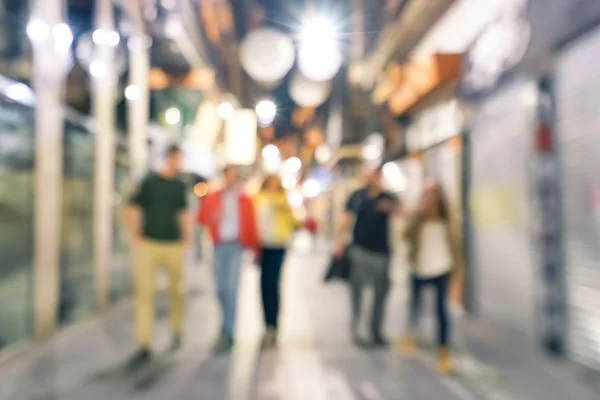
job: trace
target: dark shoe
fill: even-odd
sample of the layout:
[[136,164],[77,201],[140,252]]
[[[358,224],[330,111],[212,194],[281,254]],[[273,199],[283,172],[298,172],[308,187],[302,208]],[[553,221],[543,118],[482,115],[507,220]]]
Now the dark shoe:
[[275,347],[277,344],[277,331],[272,327],[268,327],[264,335],[262,340],[261,347],[263,349],[267,349]]
[[140,348],[134,355],[131,359],[128,364],[129,367],[137,367],[142,365],[150,361],[151,357],[151,353],[149,349],[145,348]]
[[179,334],[175,334],[173,337],[172,342],[169,350],[173,352],[178,350],[181,346],[181,335]]
[[375,347],[387,347],[389,344],[389,342],[380,335],[373,335],[372,341],[372,345]]
[[218,341],[215,346],[214,351],[216,355],[225,354],[229,352],[230,352],[233,346],[233,340],[234,339],[229,336],[222,336]]

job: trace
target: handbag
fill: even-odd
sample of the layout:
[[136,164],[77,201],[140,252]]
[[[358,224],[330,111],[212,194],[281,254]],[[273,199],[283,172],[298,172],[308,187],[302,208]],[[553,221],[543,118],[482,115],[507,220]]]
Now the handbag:
[[347,246],[344,251],[342,257],[338,258],[332,255],[324,280],[326,282],[330,282],[335,280],[348,281],[350,277],[350,246]]

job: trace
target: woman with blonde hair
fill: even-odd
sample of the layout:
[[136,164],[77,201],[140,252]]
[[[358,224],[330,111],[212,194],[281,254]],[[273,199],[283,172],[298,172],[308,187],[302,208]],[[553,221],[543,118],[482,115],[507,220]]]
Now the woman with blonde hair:
[[265,178],[261,189],[256,197],[255,205],[258,224],[258,231],[260,243],[259,258],[258,262],[261,269],[261,291],[266,330],[262,344],[263,348],[276,346],[280,296],[280,279],[287,246],[298,224],[294,217],[292,209],[288,202],[287,197],[278,175],[270,175]]
[[444,375],[452,371],[452,367],[449,350],[450,324],[450,319],[448,311],[448,289],[450,276],[457,263],[458,257],[457,241],[451,229],[449,218],[449,210],[438,183],[432,181],[426,187],[422,196],[418,209],[409,222],[404,235],[409,245],[409,261],[412,267],[411,281],[412,285],[409,326],[408,334],[398,343],[398,350],[406,355],[413,355],[417,349],[414,334],[417,328],[421,304],[421,295],[424,287],[432,287],[436,293],[436,314],[438,347],[437,362],[437,370]]

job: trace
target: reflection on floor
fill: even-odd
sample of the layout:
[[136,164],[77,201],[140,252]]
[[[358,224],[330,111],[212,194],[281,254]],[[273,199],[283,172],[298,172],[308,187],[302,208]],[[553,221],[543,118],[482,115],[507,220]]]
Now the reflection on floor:
[[[72,400],[188,399],[217,400],[438,400],[513,399],[500,389],[492,374],[466,358],[465,354],[458,354],[459,372],[453,376],[441,379],[434,371],[431,349],[425,348],[417,360],[405,360],[388,350],[364,350],[352,346],[348,330],[349,309],[347,288],[342,284],[323,285],[321,281],[326,260],[325,252],[317,251],[312,254],[294,254],[289,258],[284,275],[282,327],[279,350],[260,353],[258,343],[262,330],[258,278],[259,271],[249,263],[245,265],[239,296],[238,342],[235,351],[228,357],[214,357],[210,350],[218,332],[220,319],[209,267],[205,265],[191,266],[188,272],[187,324],[184,347],[173,355],[166,351],[170,339],[166,324],[165,299],[160,295],[154,361],[142,368],[128,369],[126,363],[135,348],[132,338],[131,306],[125,303],[105,317],[81,324],[58,336],[50,343],[0,369],[0,400],[31,400],[35,399]],[[396,284],[391,296],[388,311],[387,332],[394,337],[402,328],[406,292],[401,284]]]

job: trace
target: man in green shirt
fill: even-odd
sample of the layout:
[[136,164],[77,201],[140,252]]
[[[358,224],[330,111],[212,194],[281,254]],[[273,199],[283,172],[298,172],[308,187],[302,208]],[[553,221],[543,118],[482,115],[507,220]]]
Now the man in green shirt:
[[181,159],[181,150],[176,146],[170,146],[167,152],[164,166],[157,172],[148,174],[143,180],[131,200],[128,210],[128,222],[132,243],[134,247],[135,329],[140,349],[134,358],[134,362],[142,362],[150,359],[154,320],[154,299],[157,267],[161,266],[166,269],[169,280],[170,304],[170,324],[173,334],[172,350],[177,349],[180,345],[183,326],[183,306],[184,300],[182,282],[182,273],[185,249],[190,238],[186,188],[183,182],[178,177]]

